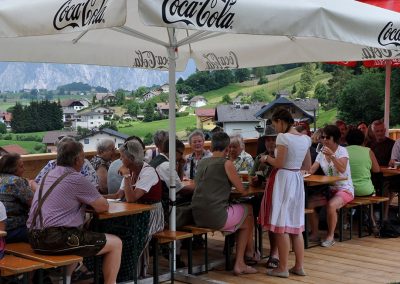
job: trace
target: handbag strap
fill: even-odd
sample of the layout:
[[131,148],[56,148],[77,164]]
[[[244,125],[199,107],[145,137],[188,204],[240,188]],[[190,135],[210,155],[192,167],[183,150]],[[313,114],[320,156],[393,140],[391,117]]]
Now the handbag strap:
[[32,224],[31,222],[30,230],[31,230],[36,226],[36,222],[38,215],[41,227],[43,227],[43,219],[42,212],[41,210],[44,202],[53,190],[66,176],[70,174],[69,172],[65,173],[56,180],[50,187],[44,195],[42,198],[42,196],[43,188],[45,180],[49,172],[47,172],[45,176],[43,178],[39,189],[38,204],[36,210],[34,211],[34,215],[32,219]]

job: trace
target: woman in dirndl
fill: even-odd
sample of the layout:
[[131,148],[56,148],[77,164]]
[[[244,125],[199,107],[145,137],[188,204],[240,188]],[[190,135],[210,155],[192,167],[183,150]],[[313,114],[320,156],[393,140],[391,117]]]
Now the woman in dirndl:
[[[311,144],[311,140],[307,135],[303,135],[298,132],[292,127],[294,122],[291,113],[284,109],[277,109],[272,116],[272,124],[278,134],[276,142],[275,158],[268,155],[265,155],[261,158],[262,162],[271,164],[274,168],[270,176],[262,202],[259,218],[259,223],[266,229],[275,233],[279,254],[280,263],[278,267],[272,270],[268,270],[267,274],[273,276],[287,278],[289,273],[306,276],[303,268],[304,252],[304,245],[302,233],[304,230],[304,211],[305,201],[303,176],[300,170],[303,165],[303,168],[309,169],[311,162],[309,150]],[[288,271],[288,259],[291,239],[296,257],[295,265]]]

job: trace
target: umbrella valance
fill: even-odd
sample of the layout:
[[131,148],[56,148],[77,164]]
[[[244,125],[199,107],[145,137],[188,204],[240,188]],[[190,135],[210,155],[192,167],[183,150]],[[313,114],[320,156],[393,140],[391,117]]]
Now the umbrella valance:
[[36,36],[60,33],[76,32],[80,32],[91,29],[108,28],[118,26],[122,26],[126,20],[126,1],[116,0],[97,0],[92,1],[84,0],[77,1],[69,0],[56,1],[40,0],[0,0],[0,37]]
[[[0,0],[0,61],[15,61],[89,64],[167,70],[168,62],[167,46],[175,47],[176,71],[184,70],[189,58],[193,58],[199,70],[211,70],[241,68],[300,62],[335,61],[349,61],[400,58],[399,53],[394,51],[396,41],[384,47],[380,46],[379,35],[384,27],[390,22],[395,26],[400,20],[397,13],[354,1],[344,0],[329,1],[325,0],[300,1],[288,0],[277,1],[267,0],[224,0],[208,0],[200,2],[192,0],[90,0]],[[171,43],[167,27],[174,27],[174,39]],[[92,15],[93,20],[86,24],[88,15]],[[146,26],[143,22],[147,24],[163,26]],[[63,19],[58,22],[54,24],[55,19]]]

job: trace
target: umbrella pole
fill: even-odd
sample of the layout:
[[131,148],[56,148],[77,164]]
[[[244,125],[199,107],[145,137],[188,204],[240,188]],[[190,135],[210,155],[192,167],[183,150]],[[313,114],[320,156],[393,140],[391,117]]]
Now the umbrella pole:
[[[175,48],[176,44],[175,29],[171,28],[168,28],[169,39],[168,56],[169,88],[169,150],[170,184],[170,188],[169,197],[172,203],[172,206],[170,214],[169,226],[171,231],[176,231],[176,208],[175,204],[176,196],[175,168],[176,162],[176,113],[175,109],[176,101],[176,80],[175,82],[176,74]],[[173,271],[177,270],[176,269],[176,244],[177,243],[173,242],[172,247],[172,259],[170,260],[173,266]]]
[[389,122],[390,108],[390,95],[391,75],[391,62],[390,60],[386,60],[385,73],[385,95],[384,114],[384,123],[386,130],[386,136],[390,135],[389,134],[390,120]]

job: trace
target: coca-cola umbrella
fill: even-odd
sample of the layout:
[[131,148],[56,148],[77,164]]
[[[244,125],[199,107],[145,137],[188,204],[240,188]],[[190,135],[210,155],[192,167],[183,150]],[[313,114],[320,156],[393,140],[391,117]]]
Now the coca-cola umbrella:
[[[389,131],[390,123],[390,97],[391,75],[391,71],[392,67],[400,67],[400,59],[386,59],[385,52],[394,52],[390,51],[375,50],[371,49],[364,52],[363,62],[363,66],[370,68],[380,68],[385,67],[385,91],[384,114],[384,122],[387,133]],[[360,2],[390,10],[400,12],[400,1],[396,0],[357,0]],[[400,30],[393,28],[393,23],[389,22],[382,31],[380,35],[382,39],[390,39],[387,43],[382,45],[384,46],[400,38]],[[335,62],[335,64],[351,67],[355,67],[358,63],[354,61],[343,61],[341,62]],[[377,58],[373,60],[369,60],[372,58]],[[397,42],[396,46],[400,46]]]
[[[348,0],[310,0],[306,1],[290,0],[146,0],[0,0],[0,61],[45,62],[87,64],[134,67],[163,70],[168,70],[170,90],[169,102],[172,107],[175,103],[175,71],[184,69],[189,58],[193,58],[199,70],[211,70],[252,67],[299,62],[363,60],[363,48],[380,51],[387,59],[400,57],[393,52],[400,40],[391,36],[400,26],[400,18],[397,13]],[[169,112],[171,184],[170,198],[175,201],[175,180],[172,174],[175,163],[175,108],[171,107]],[[174,206],[171,215],[170,229],[175,230]]]

